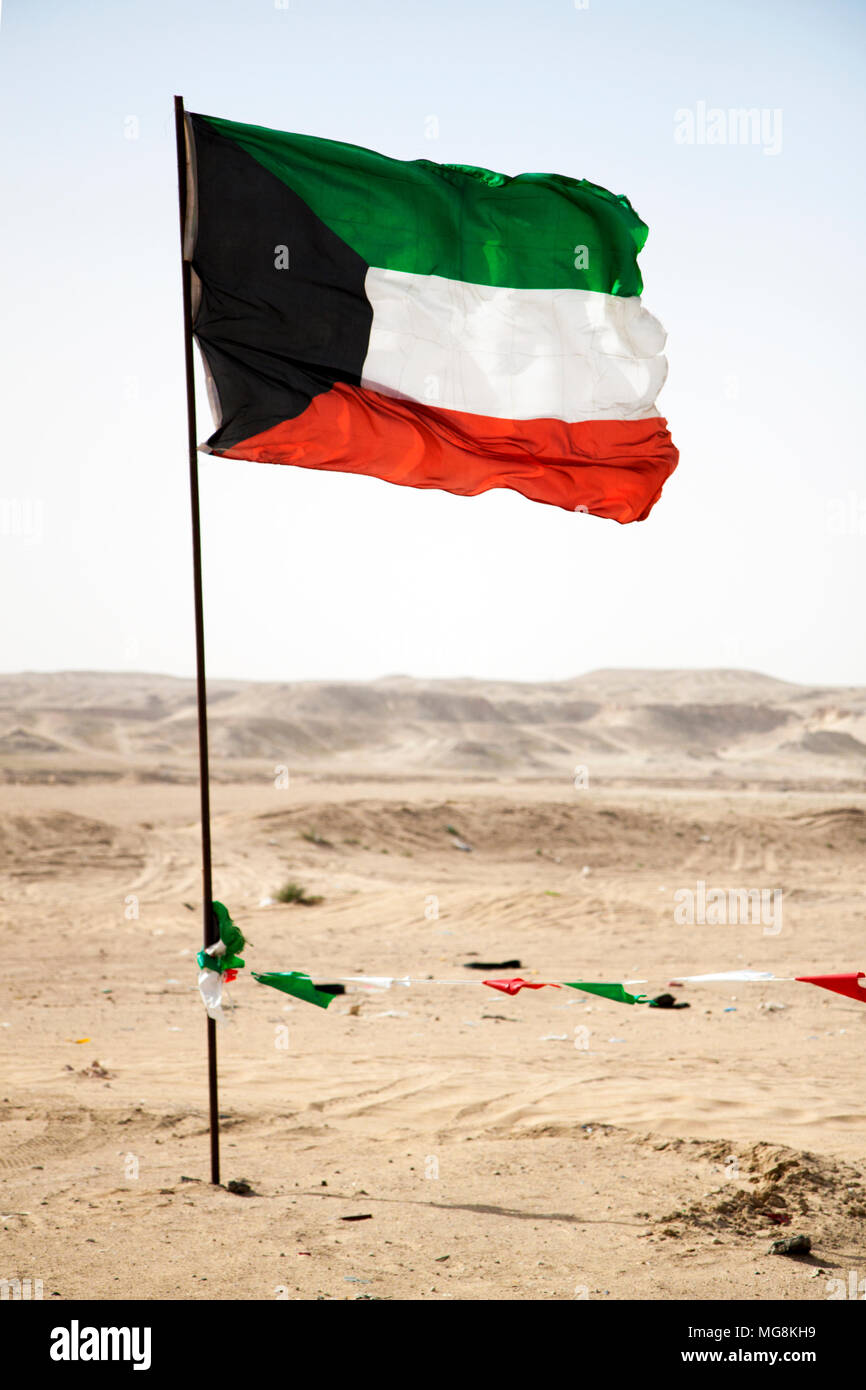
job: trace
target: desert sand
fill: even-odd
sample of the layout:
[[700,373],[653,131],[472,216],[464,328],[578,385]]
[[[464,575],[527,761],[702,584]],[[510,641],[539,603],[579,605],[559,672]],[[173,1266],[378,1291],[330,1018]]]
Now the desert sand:
[[[247,936],[247,969],[227,991],[226,1024],[219,1029],[223,1181],[247,1181],[250,1196],[209,1186],[204,1010],[196,987],[201,885],[193,682],[166,677],[70,673],[0,676],[0,902],[6,970],[0,1017],[0,1193],[3,1278],[42,1280],[44,1299],[826,1299],[866,1276],[863,1073],[866,1005],[799,983],[671,985],[685,974],[748,968],[786,976],[863,968],[866,690],[801,687],[745,671],[609,672],[548,685],[407,679],[258,685],[215,680],[210,687],[215,892]],[[484,987],[469,963],[513,960],[526,979],[646,979],[645,993],[672,992],[687,1010],[636,1008],[567,990],[526,990],[512,998]],[[782,892],[779,925],[678,923],[675,893],[698,884]],[[306,970],[320,983],[353,974],[419,977],[411,988],[349,986],[325,1012],[256,984],[250,970]],[[774,1239],[804,1232],[813,1253],[798,1259],[769,1253]],[[323,901],[309,906],[268,902],[289,879]]]

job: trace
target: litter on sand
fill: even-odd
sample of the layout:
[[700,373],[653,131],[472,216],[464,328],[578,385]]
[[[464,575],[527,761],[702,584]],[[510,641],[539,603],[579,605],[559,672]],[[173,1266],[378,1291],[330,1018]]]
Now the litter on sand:
[[512,959],[498,962],[476,962],[476,961],[464,963],[463,968],[468,969],[487,971],[506,969],[519,969],[523,967],[519,959]]
[[663,993],[649,1000],[649,1006],[661,1009],[684,1009],[690,1007],[689,1003],[684,1001],[677,1002],[672,994],[668,993]]

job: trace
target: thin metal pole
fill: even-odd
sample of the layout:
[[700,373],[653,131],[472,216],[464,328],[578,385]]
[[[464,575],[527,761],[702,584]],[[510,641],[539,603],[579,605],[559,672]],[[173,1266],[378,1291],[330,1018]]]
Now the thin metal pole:
[[[190,494],[192,533],[198,728],[201,816],[203,901],[203,947],[209,946],[215,938],[212,902],[212,883],[207,709],[198,467],[192,318],[191,267],[184,254],[184,239],[187,201],[186,144],[183,97],[175,95],[174,104],[176,129],[181,250]],[[216,1022],[208,1016],[207,1023],[208,1078],[210,1123],[211,1182],[217,1186],[220,1181],[218,1084],[216,1033]]]

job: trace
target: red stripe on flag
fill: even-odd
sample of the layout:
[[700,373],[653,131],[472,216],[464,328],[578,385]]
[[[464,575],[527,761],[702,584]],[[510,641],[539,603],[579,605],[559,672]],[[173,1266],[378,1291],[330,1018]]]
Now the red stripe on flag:
[[514,421],[441,409],[338,382],[332,389],[315,397],[302,415],[277,425],[219,454],[224,457],[368,475],[397,484],[473,496],[499,486],[515,490],[531,500],[627,522],[644,519],[660,496],[663,484],[677,465],[678,455],[662,416],[636,421],[606,420],[571,423],[552,419]]

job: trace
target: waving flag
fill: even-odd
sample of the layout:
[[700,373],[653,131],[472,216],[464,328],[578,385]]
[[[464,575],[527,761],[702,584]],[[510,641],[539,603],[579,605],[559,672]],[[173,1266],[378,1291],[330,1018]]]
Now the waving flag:
[[194,332],[205,361],[217,429],[203,448],[225,457],[370,475],[395,483],[470,495],[505,486],[534,500],[628,522],[646,518],[679,457],[654,402],[666,376],[663,328],[642,305],[637,257],[648,231],[626,198],[583,180],[537,172],[512,177],[469,166],[394,160],[352,145],[195,115],[187,115],[188,187],[185,253],[193,269]]

